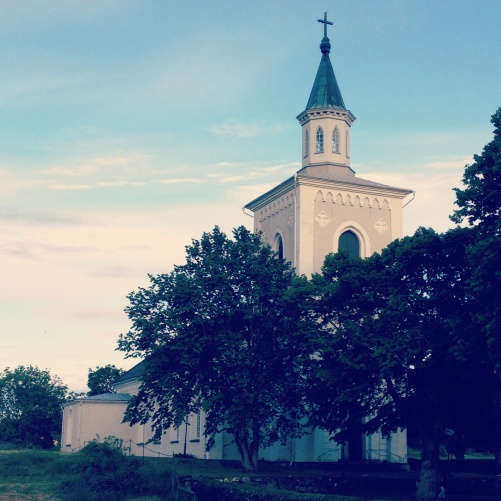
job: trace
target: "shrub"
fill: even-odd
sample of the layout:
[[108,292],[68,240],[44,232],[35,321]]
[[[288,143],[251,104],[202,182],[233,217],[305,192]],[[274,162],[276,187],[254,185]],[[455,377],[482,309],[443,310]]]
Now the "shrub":
[[140,485],[139,462],[136,458],[128,457],[124,454],[121,440],[112,437],[102,442],[94,441],[90,442],[76,455],[75,460],[68,463],[70,476],[61,486],[61,496],[68,501],[80,501],[84,499],[91,501],[105,500],[110,501],[118,501],[131,494],[137,492]]

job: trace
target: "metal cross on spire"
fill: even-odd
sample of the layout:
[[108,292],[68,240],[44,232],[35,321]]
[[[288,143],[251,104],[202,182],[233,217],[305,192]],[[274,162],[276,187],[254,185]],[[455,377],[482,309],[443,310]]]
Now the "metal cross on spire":
[[327,25],[333,25],[333,22],[327,21],[327,12],[325,12],[324,15],[324,19],[318,19],[317,21],[324,24],[324,38],[327,38]]

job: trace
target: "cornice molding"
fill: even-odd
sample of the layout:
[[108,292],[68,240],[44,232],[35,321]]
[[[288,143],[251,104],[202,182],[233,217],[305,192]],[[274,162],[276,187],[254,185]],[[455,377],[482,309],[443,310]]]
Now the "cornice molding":
[[304,111],[296,117],[300,124],[303,125],[310,120],[329,118],[340,120],[344,120],[350,127],[357,118],[348,110],[339,109],[335,108],[320,108],[318,109],[308,109]]
[[403,199],[408,195],[412,193],[412,190],[389,187],[373,187],[356,183],[347,183],[314,178],[305,176],[297,175],[297,184],[311,187],[327,189],[335,189],[360,193],[365,194],[384,196]]
[[295,180],[296,176],[293,176],[277,186],[255,199],[250,202],[243,207],[244,209],[248,209],[254,212],[264,207],[281,196],[285,194],[294,189],[295,185]]

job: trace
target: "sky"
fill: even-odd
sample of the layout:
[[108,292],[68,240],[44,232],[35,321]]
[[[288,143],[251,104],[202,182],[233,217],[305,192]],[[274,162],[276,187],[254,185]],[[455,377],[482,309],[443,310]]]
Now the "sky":
[[301,159],[301,129],[295,117],[304,110],[318,68],[323,27],[318,21],[328,11],[332,64],[347,108],[358,118],[351,129],[351,165],[359,177],[416,191],[416,198],[404,210],[404,234],[412,234],[420,225],[444,231],[454,226],[448,218],[454,208],[454,187],[460,187],[464,167],[493,138],[490,118],[501,104],[501,2],[497,0],[380,0],[239,0],[147,0],[44,0],[3,0],[0,4],[0,332],[0,370],[29,364],[48,370],[75,391],[86,391],[88,369],[109,364],[128,369],[138,361],[116,351],[118,336],[131,325],[124,311],[129,293],[148,285],[148,274],[167,273],[184,261],[185,246],[217,225],[227,232],[242,224],[251,229],[254,221],[241,210],[245,204],[298,171]]

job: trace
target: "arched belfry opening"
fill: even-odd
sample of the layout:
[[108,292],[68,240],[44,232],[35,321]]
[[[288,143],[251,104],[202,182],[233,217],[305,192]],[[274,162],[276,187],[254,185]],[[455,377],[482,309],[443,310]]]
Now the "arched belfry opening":
[[280,234],[278,233],[277,233],[274,238],[272,247],[275,252],[277,252],[279,259],[284,259],[284,249],[283,240]]
[[360,258],[360,243],[359,239],[355,233],[351,230],[347,230],[340,235],[338,245],[338,249],[339,251],[343,250],[348,252],[350,258]]

